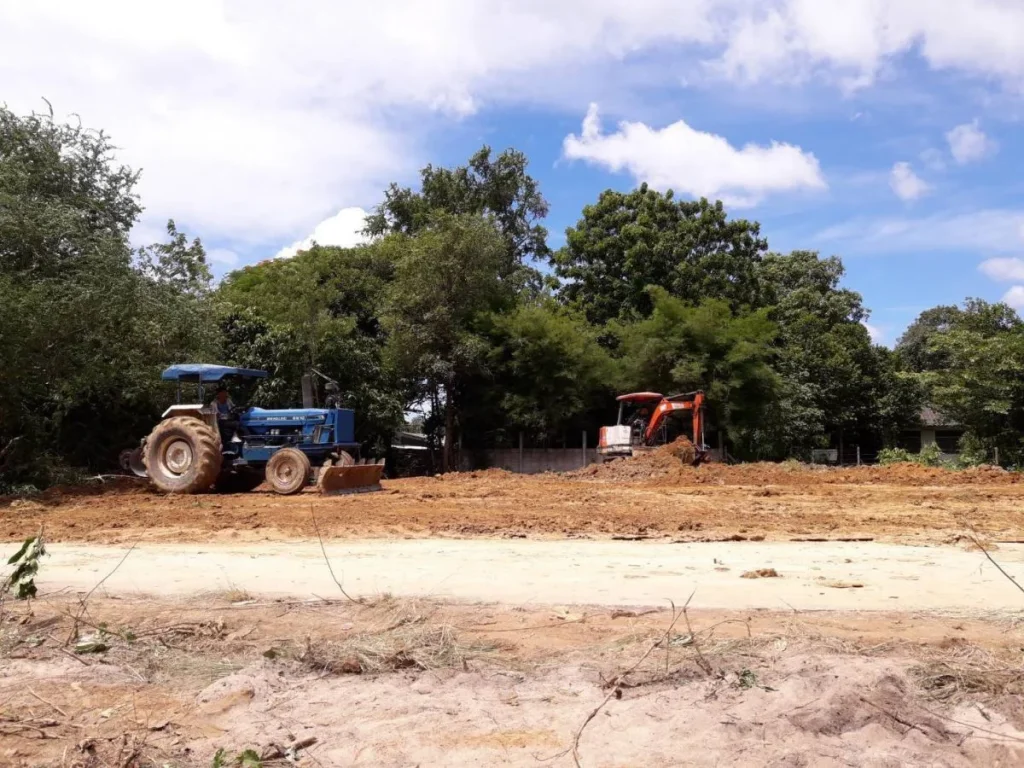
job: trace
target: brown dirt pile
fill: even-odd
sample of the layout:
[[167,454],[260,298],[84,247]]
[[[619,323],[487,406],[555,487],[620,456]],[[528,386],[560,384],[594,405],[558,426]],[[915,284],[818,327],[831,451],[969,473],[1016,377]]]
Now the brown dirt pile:
[[837,468],[788,462],[779,463],[761,462],[733,465],[709,463],[694,467],[676,457],[679,449],[672,444],[629,458],[615,459],[567,474],[568,477],[615,482],[630,482],[658,480],[659,484],[686,485],[758,485],[795,486],[829,484],[882,484],[912,486],[999,485],[1020,483],[1021,474],[993,466],[984,466],[961,470],[922,466],[914,463],[903,463],[885,466],[842,467]]

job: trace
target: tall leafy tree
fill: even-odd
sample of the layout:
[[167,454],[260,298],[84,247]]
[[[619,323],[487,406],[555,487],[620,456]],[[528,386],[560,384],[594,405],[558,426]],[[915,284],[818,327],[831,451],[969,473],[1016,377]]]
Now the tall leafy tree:
[[779,455],[805,454],[814,445],[824,443],[842,431],[871,433],[878,425],[877,358],[863,322],[868,318],[860,294],[839,286],[845,270],[837,257],[821,258],[816,252],[796,251],[789,254],[768,254],[758,268],[762,304],[769,307],[769,315],[780,327],[776,368],[784,381],[780,412],[786,416],[777,422],[778,432],[761,435],[767,452]]
[[709,297],[726,301],[734,310],[744,305],[755,305],[758,299],[757,266],[767,246],[757,222],[729,218],[721,202],[677,200],[671,191],[663,194],[644,185],[629,193],[608,190],[602,193],[596,204],[586,206],[578,223],[566,231],[566,245],[553,256],[554,271],[563,280],[562,297],[583,311],[591,322],[601,325],[615,318],[647,317],[653,309],[652,296],[645,289],[650,285],[660,286],[673,296],[695,304]]
[[977,299],[969,299],[957,313],[948,313],[950,323],[931,331],[924,351],[930,367],[920,377],[930,400],[943,414],[966,428],[968,439],[976,446],[988,451],[1000,447],[1001,458],[1017,463],[1024,460],[1024,325],[1013,309],[1003,303],[990,303]]
[[272,375],[259,383],[252,395],[253,403],[273,407],[292,406],[300,396],[302,375],[315,371],[339,382],[344,404],[356,410],[357,438],[376,453],[388,448],[393,431],[402,423],[403,385],[383,354],[387,338],[381,323],[386,293],[394,271],[393,262],[375,245],[348,249],[316,246],[289,259],[270,261],[229,274],[217,292],[226,309],[222,322],[226,359],[243,366],[268,369]]
[[367,220],[367,233],[374,236],[396,233],[413,235],[432,227],[438,214],[488,216],[504,239],[504,252],[498,270],[501,277],[521,282],[528,278],[536,282],[537,274],[532,268],[533,262],[545,260],[549,255],[546,229],[539,223],[548,214],[548,204],[541,194],[536,180],[527,173],[528,160],[524,154],[514,149],[508,149],[493,157],[491,147],[484,146],[469,159],[467,165],[448,168],[429,165],[421,170],[421,185],[419,191],[393,184],[386,190],[384,200]]
[[417,382],[416,397],[430,402],[432,414],[443,414],[444,470],[453,469],[453,449],[461,395],[468,380],[486,366],[489,350],[486,327],[491,313],[510,304],[510,288],[500,280],[500,271],[507,254],[505,241],[492,219],[470,214],[457,215],[443,214],[435,216],[430,224],[412,236],[396,235],[380,243],[395,261],[395,280],[389,285],[384,318],[390,357],[399,372]]
[[48,115],[20,116],[0,107],[0,303],[9,322],[0,323],[0,351],[7,375],[0,376],[0,483],[20,481],[46,482],[55,476],[50,470],[64,462],[101,467],[147,430],[158,413],[165,393],[159,382],[159,369],[172,361],[203,356],[216,344],[208,304],[208,275],[201,243],[191,243],[170,224],[170,241],[134,254],[127,237],[141,210],[134,188],[139,174],[117,163],[109,138],[75,123],[61,124]]
[[511,312],[495,316],[491,336],[490,381],[481,383],[480,389],[484,399],[500,408],[500,424],[508,429],[524,430],[541,439],[554,440],[586,414],[602,410],[612,399],[613,362],[598,340],[598,331],[578,313],[560,306],[548,298],[519,305]]
[[749,456],[757,453],[756,437],[766,413],[775,406],[779,379],[771,365],[778,328],[769,318],[766,310],[734,312],[725,300],[709,299],[693,306],[671,295],[664,288],[652,287],[649,291],[653,308],[650,318],[617,328],[621,343],[621,383],[628,389],[657,389],[661,391],[679,391],[706,390],[708,406],[716,424],[724,429],[736,454]]

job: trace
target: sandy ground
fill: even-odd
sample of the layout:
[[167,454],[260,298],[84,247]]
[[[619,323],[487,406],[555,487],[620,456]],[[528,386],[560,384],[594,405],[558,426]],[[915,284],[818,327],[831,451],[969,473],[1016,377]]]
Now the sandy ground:
[[968,524],[994,541],[1024,540],[1024,483],[1018,482],[1022,475],[994,469],[959,472],[913,467],[812,470],[773,465],[678,467],[672,472],[658,465],[619,462],[568,475],[520,476],[498,471],[384,481],[385,492],[325,498],[311,492],[285,498],[266,492],[226,496],[162,497],[143,484],[117,480],[87,489],[56,490],[36,499],[0,499],[0,538],[20,539],[45,526],[49,540],[93,542],[259,540],[312,537],[314,512],[325,538],[365,538],[369,537],[648,538],[677,541],[770,540],[869,538],[906,543],[949,543],[961,540]]
[[[383,594],[521,604],[665,605],[668,598],[681,602],[696,589],[693,605],[708,608],[794,610],[928,610],[1001,612],[1019,610],[1024,596],[978,552],[950,547],[917,547],[866,542],[838,543],[729,542],[697,544],[603,541],[415,540],[332,541],[325,546],[336,574],[351,595],[371,596]],[[182,597],[205,592],[239,589],[265,597],[338,595],[318,542],[228,544],[141,544],[117,568],[127,549],[92,545],[52,544],[39,581],[47,591],[88,589],[113,570],[102,588],[114,594]],[[1002,545],[995,553],[1005,569],[1024,578],[1024,545]],[[774,568],[780,578],[744,579],[742,574],[764,568]]]
[[[0,766],[209,766],[220,748],[231,758],[250,748],[269,765],[380,766],[574,765],[571,749],[578,733],[581,766],[928,766],[1019,765],[1024,758],[1024,675],[1014,668],[1023,638],[1015,623],[896,614],[690,611],[685,619],[668,611],[557,610],[393,600],[369,604],[246,600],[238,593],[187,601],[90,598],[87,608],[63,595],[11,607],[0,627]],[[81,640],[94,640],[102,626],[106,651],[75,654],[74,617]],[[372,659],[391,665],[381,672],[361,668],[367,653],[387,647]],[[409,660],[434,652],[426,669]]]
[[[655,455],[560,476],[521,477],[495,471],[385,482],[385,492],[340,498],[271,495],[165,497],[129,480],[55,491],[33,499],[0,499],[0,539],[9,543],[44,529],[51,552],[39,571],[42,600],[0,605],[0,767],[209,766],[221,748],[230,766],[249,748],[268,766],[574,766],[1014,766],[1024,764],[1024,644],[1019,618],[1024,597],[969,541],[976,534],[1011,575],[1024,575],[1024,486],[1018,474],[987,468],[961,473],[909,467],[821,470],[771,465],[683,468]],[[336,572],[359,605],[339,598],[313,529],[314,513]],[[758,569],[775,569],[779,577],[742,578]],[[686,615],[668,609],[692,594]]]

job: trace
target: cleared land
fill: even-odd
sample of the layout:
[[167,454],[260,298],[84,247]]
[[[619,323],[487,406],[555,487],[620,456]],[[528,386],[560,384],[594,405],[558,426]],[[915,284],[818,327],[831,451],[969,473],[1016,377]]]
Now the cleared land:
[[[186,602],[112,600],[93,596],[85,611],[75,598],[55,596],[9,613],[0,630],[1,764],[13,766],[210,766],[219,748],[231,758],[251,748],[267,765],[334,766],[572,765],[577,734],[579,764],[588,766],[667,765],[738,766],[1019,765],[1024,758],[1024,678],[1019,667],[1021,634],[1014,623],[885,614],[720,613],[692,610],[687,618],[669,611],[545,610],[384,599],[362,605],[323,601],[262,602],[235,591]],[[106,650],[76,653],[99,637]]]
[[521,476],[497,470],[385,481],[384,492],[331,498],[309,492],[286,498],[262,491],[239,495],[167,496],[156,494],[143,483],[120,479],[86,488],[55,490],[37,499],[0,501],[0,537],[13,540],[32,534],[45,524],[48,540],[113,543],[145,541],[266,540],[314,536],[311,509],[325,538],[407,537],[652,538],[679,541],[853,539],[929,544],[961,542],[969,525],[994,542],[1024,540],[1024,485],[1019,474],[988,467],[961,472],[910,466],[835,470],[771,465],[681,467],[667,456],[653,455],[640,459],[594,466],[570,475]]
[[[422,765],[745,766],[1024,765],[1024,632],[1018,618],[1024,595],[977,550],[973,536],[1016,577],[1023,564],[1024,523],[1024,486],[1019,475],[989,468],[957,473],[911,466],[833,470],[771,465],[683,467],[658,453],[565,475],[523,477],[495,471],[388,481],[382,493],[328,499],[315,494],[167,497],[126,479],[0,502],[0,539],[17,540],[44,528],[53,550],[40,569],[41,600],[0,605],[0,766],[210,766],[221,748],[228,766],[249,749],[267,766]],[[340,600],[313,528],[314,513],[333,567],[358,603]],[[698,585],[687,616],[677,610]]]

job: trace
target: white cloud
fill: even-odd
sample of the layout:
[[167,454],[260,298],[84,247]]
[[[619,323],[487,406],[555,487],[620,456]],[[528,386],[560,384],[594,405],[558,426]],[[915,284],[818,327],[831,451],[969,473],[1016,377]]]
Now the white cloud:
[[637,122],[622,122],[616,134],[602,134],[597,105],[592,103],[583,122],[581,136],[568,135],[563,142],[564,156],[569,159],[579,159],[616,171],[628,171],[638,182],[646,182],[659,189],[671,188],[690,195],[724,199],[734,205],[753,205],[769,193],[808,188],[823,189],[826,185],[816,157],[793,145],[773,142],[768,146],[749,144],[738,150],[723,137],[693,129],[681,119],[659,130]]
[[239,260],[238,254],[229,249],[221,248],[214,248],[206,251],[207,260],[212,263],[228,268],[232,268],[238,264]]
[[1024,282],[1024,259],[1003,257],[989,259],[979,264],[979,270],[987,276],[994,280],[1006,282]]
[[1022,246],[1022,227],[1024,223],[1024,210],[1000,209],[984,209],[967,212],[943,212],[919,218],[856,218],[827,228],[811,236],[812,241],[820,243],[842,243],[845,250],[852,252],[962,251],[968,253],[1003,253],[1020,250]]
[[972,123],[963,124],[955,127],[946,134],[947,141],[952,155],[956,162],[962,165],[979,160],[995,152],[997,145],[980,129],[978,121],[974,119]]
[[[705,73],[737,83],[795,81],[819,77],[848,89],[867,86],[885,69],[900,66],[908,53],[930,67],[1019,85],[1024,77],[1024,5],[1006,0],[942,0],[939,12],[935,0],[645,0],[520,0],[512,2],[385,0],[375,3],[330,3],[302,0],[286,5],[266,0],[180,0],[174,3],[55,0],[48,2],[0,2],[0,76],[5,104],[20,112],[45,108],[41,96],[50,99],[59,118],[78,113],[86,126],[106,129],[121,149],[119,158],[144,171],[139,190],[146,208],[145,226],[158,228],[172,216],[185,231],[249,252],[251,245],[294,241],[339,207],[372,205],[389,180],[413,180],[416,169],[431,158],[424,148],[432,129],[488,105],[544,101],[549,108],[582,110],[587,100],[615,90],[625,99],[653,82],[676,88],[684,76],[691,83],[702,79],[700,61],[708,61]],[[742,149],[726,156],[749,162]]]
[[913,201],[924,195],[930,190],[930,186],[915,174],[908,162],[897,162],[893,167],[890,174],[890,186],[893,191],[902,201]]
[[731,4],[734,13],[725,12],[726,35],[723,52],[709,63],[712,70],[731,79],[749,82],[788,80],[797,82],[822,75],[849,91],[868,86],[886,69],[907,53],[917,53],[933,70],[953,69],[977,75],[999,77],[1016,86],[1024,72],[1024,49],[1019,42],[1024,31],[1024,6],[1011,0],[942,0],[940,9],[933,0],[850,0],[846,2],[823,2],[819,0],[741,0]]
[[1002,298],[1002,301],[1017,310],[1024,310],[1024,286],[1020,285],[1015,285],[1006,292]]
[[352,247],[368,241],[367,237],[362,234],[367,213],[363,208],[352,207],[342,209],[335,215],[321,222],[315,228],[310,236],[287,247],[283,248],[276,254],[274,258],[290,258],[300,251],[307,249],[315,243],[330,246]]
[[878,344],[884,343],[885,337],[884,331],[879,327],[862,320],[862,324],[868,332],[870,338],[873,343]]

